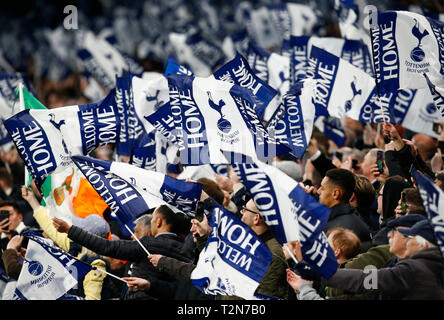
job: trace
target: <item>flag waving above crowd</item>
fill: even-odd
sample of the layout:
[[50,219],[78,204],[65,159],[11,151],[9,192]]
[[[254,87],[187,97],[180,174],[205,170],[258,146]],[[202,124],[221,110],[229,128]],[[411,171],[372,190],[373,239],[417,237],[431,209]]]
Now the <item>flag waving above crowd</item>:
[[[0,300],[180,300],[349,300],[444,299],[442,276],[444,268],[443,206],[444,168],[444,1],[358,0],[253,1],[139,0],[129,3],[110,0],[61,6],[43,0],[8,4],[2,17],[3,27],[0,31],[0,290]],[[212,318],[217,309],[184,305],[174,313]]]

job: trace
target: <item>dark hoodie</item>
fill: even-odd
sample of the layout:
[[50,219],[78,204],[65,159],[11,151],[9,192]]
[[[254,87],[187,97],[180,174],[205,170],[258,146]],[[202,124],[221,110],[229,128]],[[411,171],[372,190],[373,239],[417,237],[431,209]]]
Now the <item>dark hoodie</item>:
[[399,200],[401,196],[401,192],[406,188],[410,188],[411,184],[403,180],[392,178],[386,181],[384,185],[383,196],[382,211],[382,221],[379,232],[374,235],[372,240],[373,246],[376,246],[384,244],[388,244],[388,240],[387,236],[389,229],[386,225],[388,221],[392,220],[396,216],[394,211],[398,204]]

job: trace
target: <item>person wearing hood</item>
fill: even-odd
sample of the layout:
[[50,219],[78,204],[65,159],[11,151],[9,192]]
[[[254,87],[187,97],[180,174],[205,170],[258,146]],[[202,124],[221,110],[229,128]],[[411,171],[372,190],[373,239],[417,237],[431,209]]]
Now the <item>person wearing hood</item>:
[[372,241],[373,246],[376,246],[384,244],[388,244],[388,236],[389,228],[387,227],[387,223],[395,218],[395,210],[398,205],[399,200],[401,196],[401,192],[405,189],[411,187],[411,184],[402,179],[402,177],[392,177],[387,179],[378,192],[377,196],[378,206],[377,212],[380,214],[380,228],[378,232],[373,236]]

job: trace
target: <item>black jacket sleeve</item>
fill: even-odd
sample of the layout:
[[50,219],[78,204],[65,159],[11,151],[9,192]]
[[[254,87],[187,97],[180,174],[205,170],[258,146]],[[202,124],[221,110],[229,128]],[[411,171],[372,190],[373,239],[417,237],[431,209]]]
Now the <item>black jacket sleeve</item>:
[[[147,259],[147,254],[136,240],[108,240],[93,234],[83,229],[73,225],[68,232],[68,237],[75,242],[87,248],[100,255],[111,257],[113,258],[135,262],[139,261],[143,259]],[[143,237],[139,240],[149,252],[147,245],[147,237]]]
[[316,159],[311,161],[311,162],[315,168],[319,173],[322,177],[324,177],[327,171],[336,167],[332,162],[331,160],[326,157],[322,152],[321,155]]
[[148,294],[158,299],[165,300],[173,300],[175,299],[175,295],[178,289],[178,285],[177,281],[163,281],[159,279],[157,279],[153,277],[150,281],[151,285],[150,284],[150,289],[145,291]]

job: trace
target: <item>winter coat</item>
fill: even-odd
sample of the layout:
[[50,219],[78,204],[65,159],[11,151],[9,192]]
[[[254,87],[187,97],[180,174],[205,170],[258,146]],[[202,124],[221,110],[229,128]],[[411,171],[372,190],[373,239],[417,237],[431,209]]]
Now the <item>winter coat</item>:
[[[92,234],[82,229],[75,226],[71,226],[68,235],[70,239],[101,255],[132,262],[132,269],[130,277],[138,277],[150,280],[156,278],[166,281],[174,280],[169,276],[156,270],[147,257],[147,254],[137,241],[133,240],[107,240]],[[158,234],[157,237],[145,236],[139,239],[140,243],[147,249],[150,254],[159,254],[172,257],[185,262],[193,262],[193,257],[189,250],[184,250],[183,246],[183,242],[176,234],[168,233]],[[130,300],[141,299],[154,299],[143,292],[128,290],[124,298]]]
[[[355,293],[364,293],[370,290],[375,293],[381,294],[383,299],[392,299],[399,300],[404,299],[419,300],[423,299],[434,300],[444,300],[444,282],[443,278],[444,260],[438,247],[421,250],[408,258],[400,259],[393,267],[378,269],[374,277],[376,283],[370,283],[367,279],[371,274],[358,269],[338,269],[336,273],[327,280],[327,285],[336,288]],[[367,283],[367,288],[364,287]]]

